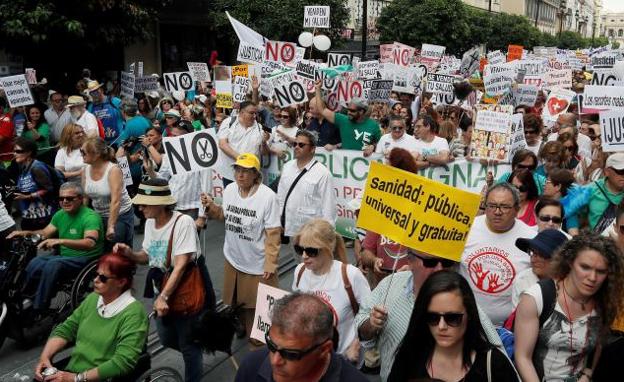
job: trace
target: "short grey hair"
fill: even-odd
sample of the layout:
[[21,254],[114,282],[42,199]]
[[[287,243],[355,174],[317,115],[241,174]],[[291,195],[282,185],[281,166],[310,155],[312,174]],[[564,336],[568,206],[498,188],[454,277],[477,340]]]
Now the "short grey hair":
[[303,129],[297,130],[296,137],[301,136],[307,137],[311,145],[316,146],[317,146],[318,142],[318,134],[314,131],[307,130]]
[[486,202],[487,201],[491,193],[498,190],[504,190],[510,192],[512,195],[515,208],[519,207],[520,203],[520,196],[519,192],[517,188],[511,184],[507,182],[500,182],[502,183],[497,183],[493,185],[488,189],[485,198]]
[[317,342],[333,338],[333,327],[334,317],[332,312],[326,303],[318,297],[308,293],[294,292],[276,301],[271,314],[272,326],[283,332],[299,336],[305,336],[313,338]]
[[129,101],[124,101],[123,107],[122,108],[124,113],[129,116],[136,116],[138,112],[138,103],[133,100],[127,100]]
[[71,189],[71,190],[75,190],[76,192],[79,196],[83,196],[84,195],[84,191],[82,187],[79,183],[70,181],[71,182],[66,182],[60,185],[59,192]]

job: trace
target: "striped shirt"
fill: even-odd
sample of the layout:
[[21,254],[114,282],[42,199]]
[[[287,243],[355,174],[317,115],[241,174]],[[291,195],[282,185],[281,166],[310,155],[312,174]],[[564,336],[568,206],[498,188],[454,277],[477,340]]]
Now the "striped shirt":
[[[405,335],[411,318],[415,297],[413,293],[413,275],[411,271],[396,272],[390,285],[390,276],[384,278],[360,306],[359,312],[355,318],[355,324],[358,329],[369,318],[373,306],[380,306],[384,304],[384,296],[388,316],[385,327],[377,338],[362,342],[362,346],[366,348],[377,347],[381,357],[381,367],[380,376],[382,381],[386,381],[390,373],[394,360],[395,354]],[[479,315],[488,341],[499,348],[503,347],[495,328],[484,312],[479,308]]]
[[163,155],[162,164],[157,174],[159,178],[164,179],[168,181],[171,192],[177,203],[175,209],[179,211],[193,209],[199,209],[200,215],[204,213],[201,205],[200,196],[201,192],[211,193],[212,189],[212,169],[208,169],[195,172],[181,173],[174,175],[171,170],[168,155]]

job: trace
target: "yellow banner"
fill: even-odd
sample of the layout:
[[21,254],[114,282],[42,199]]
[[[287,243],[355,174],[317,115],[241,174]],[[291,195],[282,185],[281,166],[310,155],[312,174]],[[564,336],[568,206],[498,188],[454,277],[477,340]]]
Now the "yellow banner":
[[229,109],[233,108],[233,101],[232,94],[228,93],[217,93],[216,96],[216,107],[219,108],[225,108]]
[[248,65],[238,65],[236,66],[232,66],[232,78],[236,76],[247,77],[248,77]]
[[415,174],[372,161],[356,226],[381,234],[396,242],[421,252],[457,261],[460,260],[469,231],[479,206],[480,195],[460,190]]

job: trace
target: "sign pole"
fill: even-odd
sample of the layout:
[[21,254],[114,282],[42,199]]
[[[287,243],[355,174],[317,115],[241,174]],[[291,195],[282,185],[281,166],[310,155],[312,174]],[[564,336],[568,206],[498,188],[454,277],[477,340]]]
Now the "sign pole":
[[362,0],[363,4],[362,9],[362,39],[361,56],[362,54],[361,60],[364,61],[366,57],[367,47],[367,26],[368,0]]

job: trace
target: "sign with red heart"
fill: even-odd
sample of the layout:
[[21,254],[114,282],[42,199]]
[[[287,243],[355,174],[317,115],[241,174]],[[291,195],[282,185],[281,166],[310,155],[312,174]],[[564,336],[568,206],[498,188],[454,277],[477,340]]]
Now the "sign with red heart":
[[546,107],[543,108],[543,119],[546,120],[555,121],[559,115],[566,112],[573,98],[577,94],[572,91],[559,88],[555,88],[550,94],[546,102]]

